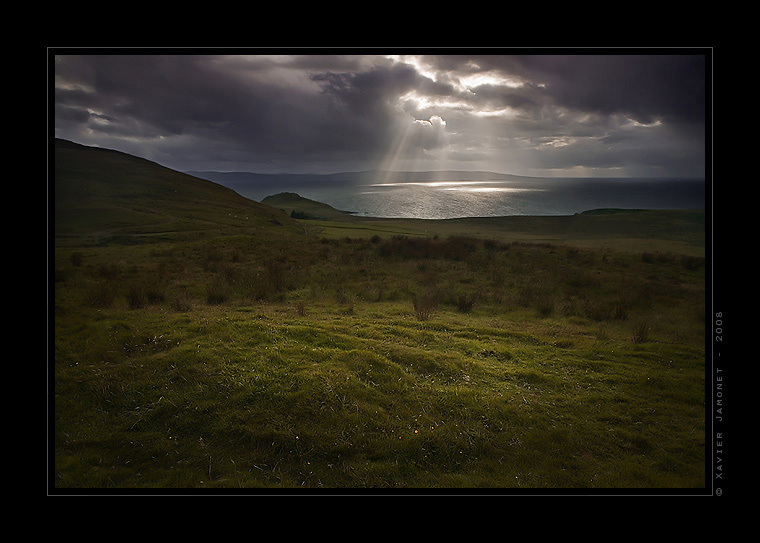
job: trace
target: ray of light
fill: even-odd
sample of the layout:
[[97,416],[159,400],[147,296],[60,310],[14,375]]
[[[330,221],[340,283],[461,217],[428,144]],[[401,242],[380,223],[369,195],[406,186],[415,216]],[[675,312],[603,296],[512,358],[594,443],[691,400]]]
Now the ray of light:
[[404,152],[405,146],[412,128],[412,124],[410,123],[400,129],[398,134],[390,143],[389,148],[380,164],[379,169],[386,174],[384,176],[380,183],[389,183],[392,178],[392,173],[398,167],[400,159]]

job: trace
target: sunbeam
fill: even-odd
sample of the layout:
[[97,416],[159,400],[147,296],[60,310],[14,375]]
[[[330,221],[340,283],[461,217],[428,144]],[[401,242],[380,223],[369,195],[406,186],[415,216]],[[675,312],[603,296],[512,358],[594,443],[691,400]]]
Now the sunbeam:
[[406,144],[414,123],[407,123],[398,130],[397,135],[390,143],[389,148],[380,164],[378,169],[385,174],[381,181],[388,184],[393,178],[393,173],[398,167],[403,154],[405,153]]
[[428,118],[417,118],[409,115],[404,122],[400,122],[397,130],[379,164],[378,169],[386,173],[380,181],[387,184],[393,180],[392,172],[405,171],[439,170],[444,167],[446,159],[444,151],[447,141],[446,122],[440,115],[433,115]]

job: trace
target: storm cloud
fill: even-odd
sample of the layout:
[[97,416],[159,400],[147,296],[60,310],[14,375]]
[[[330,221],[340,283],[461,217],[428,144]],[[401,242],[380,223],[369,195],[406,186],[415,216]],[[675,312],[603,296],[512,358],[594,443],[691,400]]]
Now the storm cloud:
[[373,53],[344,55],[290,54],[187,54],[72,54],[62,49],[51,56],[53,72],[54,128],[56,137],[128,152],[182,171],[196,170],[319,173],[385,168],[413,170],[460,169],[543,176],[665,176],[701,177],[705,175],[708,57],[704,50],[644,54],[534,55],[501,54],[407,55]]

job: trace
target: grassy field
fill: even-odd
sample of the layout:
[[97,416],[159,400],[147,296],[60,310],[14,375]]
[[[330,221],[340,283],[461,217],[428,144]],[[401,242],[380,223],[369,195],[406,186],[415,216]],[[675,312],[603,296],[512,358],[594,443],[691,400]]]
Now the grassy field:
[[[693,214],[603,213],[617,228],[593,228],[594,214],[575,216],[575,230],[550,219],[475,221],[417,221],[295,220],[278,209],[251,207],[232,198],[237,208],[205,206],[200,210],[157,214],[140,198],[142,220],[103,224],[77,217],[58,223],[51,265],[51,461],[48,480],[54,491],[147,489],[282,490],[325,489],[491,489],[652,490],[689,491],[705,487],[705,258]],[[106,215],[111,201],[89,207],[89,216]],[[652,234],[643,250],[631,242]],[[83,177],[75,167],[65,180]],[[177,218],[194,214],[185,225]]]

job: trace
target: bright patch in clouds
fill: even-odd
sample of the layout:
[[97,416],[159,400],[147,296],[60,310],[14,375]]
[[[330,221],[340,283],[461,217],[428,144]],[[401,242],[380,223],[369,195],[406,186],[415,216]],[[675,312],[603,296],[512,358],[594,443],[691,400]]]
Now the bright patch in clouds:
[[499,117],[507,119],[512,118],[514,119],[519,117],[520,114],[518,110],[510,107],[504,107],[497,109],[484,109],[476,111],[473,111],[473,115],[480,118],[495,117]]
[[465,101],[455,97],[427,95],[423,94],[416,90],[413,90],[401,96],[399,102],[403,105],[411,102],[413,107],[419,110],[424,110],[437,109],[442,110],[446,109],[465,110],[473,110],[473,107]]
[[634,119],[626,119],[629,121],[625,124],[635,127],[642,127],[646,128],[659,127],[664,123],[659,119],[655,119],[653,122],[649,123],[640,122]]
[[385,57],[393,61],[411,65],[414,67],[417,72],[423,76],[433,81],[437,81],[438,73],[429,63],[425,62],[425,57],[417,55],[388,55]]
[[459,87],[463,90],[469,90],[471,93],[473,88],[484,85],[489,85],[497,87],[501,86],[516,89],[524,86],[524,82],[518,78],[507,76],[495,71],[490,71],[471,75],[463,76],[458,79]]
[[441,127],[445,127],[446,123],[441,117],[437,115],[432,115],[429,120],[427,119],[414,119],[414,123],[420,125],[424,127],[432,127],[436,126]]
[[598,55],[536,54],[482,54],[477,48],[460,54],[280,55],[278,50],[261,50],[272,55],[235,55],[221,49],[205,55],[133,55],[96,51],[91,55],[71,55],[64,49],[54,56],[55,136],[81,143],[111,148],[146,157],[160,157],[162,164],[182,171],[199,170],[310,173],[400,168],[425,170],[460,169],[552,177],[578,174],[648,176],[705,176],[706,53],[670,54],[658,50],[651,55],[609,54]]
[[577,138],[563,137],[558,138],[554,138],[550,140],[541,143],[542,146],[560,147],[564,147],[566,146],[571,145],[575,142]]

